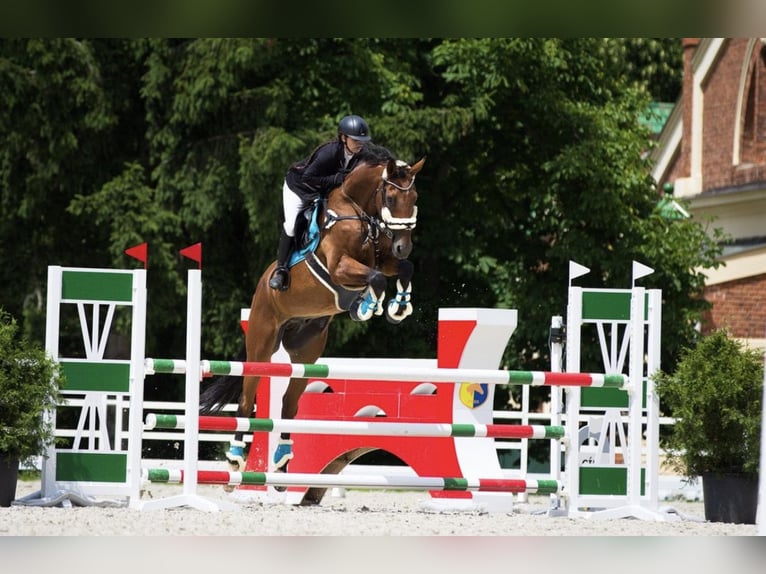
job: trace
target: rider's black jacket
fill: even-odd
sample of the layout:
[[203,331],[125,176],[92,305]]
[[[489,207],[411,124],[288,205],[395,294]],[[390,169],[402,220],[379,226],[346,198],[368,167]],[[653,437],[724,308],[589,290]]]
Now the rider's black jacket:
[[341,184],[345,175],[352,170],[357,161],[357,155],[353,156],[345,166],[344,145],[340,140],[334,140],[321,145],[308,157],[293,164],[288,170],[285,179],[289,188],[306,202],[312,201],[320,196],[324,197],[334,188]]

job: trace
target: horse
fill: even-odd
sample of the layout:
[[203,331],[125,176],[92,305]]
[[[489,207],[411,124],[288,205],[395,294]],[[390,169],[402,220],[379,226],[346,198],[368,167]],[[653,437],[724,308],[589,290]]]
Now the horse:
[[[251,303],[245,343],[246,361],[269,362],[281,343],[293,363],[314,363],[325,350],[330,322],[338,314],[348,312],[353,320],[362,321],[384,314],[389,322],[397,324],[412,313],[411,283],[414,267],[408,259],[413,247],[412,233],[417,221],[415,178],[425,164],[425,156],[412,166],[396,158],[385,147],[368,144],[359,152],[356,166],[347,174],[340,186],[331,190],[315,212],[316,248],[304,249],[305,257],[291,267],[289,288],[285,291],[271,289],[267,283],[277,263],[272,262],[258,280]],[[237,402],[236,417],[252,417],[261,376],[217,378],[208,384],[200,397],[201,413],[216,414],[229,402]],[[306,378],[292,378],[282,399],[281,419],[294,419],[297,413],[299,400],[308,383]],[[280,436],[273,459],[275,471],[286,472],[288,463],[293,457],[289,432]],[[244,444],[241,432],[235,434],[226,455],[231,471],[245,470]],[[388,278],[396,277],[396,293],[386,305],[384,300]]]

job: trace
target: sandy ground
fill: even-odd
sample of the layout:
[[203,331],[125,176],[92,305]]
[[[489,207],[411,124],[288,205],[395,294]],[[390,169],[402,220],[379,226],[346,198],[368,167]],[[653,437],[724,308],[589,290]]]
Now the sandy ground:
[[[702,502],[673,501],[678,521],[660,522],[632,519],[599,520],[546,515],[551,503],[547,496],[530,496],[528,503],[515,502],[512,512],[438,512],[427,509],[432,500],[424,491],[348,490],[343,497],[326,495],[319,506],[301,507],[253,500],[252,493],[225,494],[220,486],[198,485],[199,501],[227,503],[238,509],[207,513],[187,506],[142,511],[121,507],[89,506],[14,506],[0,509],[0,569],[9,574],[34,571],[85,574],[159,572],[211,573],[230,570],[323,574],[480,574],[501,571],[539,571],[572,574],[587,574],[607,568],[626,574],[689,572],[696,574],[762,574],[766,560],[766,550],[755,526],[704,522]],[[149,484],[141,500],[165,500],[183,493],[180,485]],[[39,491],[39,482],[19,482],[18,499]]]
[[[203,501],[222,501],[237,509],[207,512],[186,506],[142,511],[120,507],[89,506],[53,507],[18,505],[0,509],[0,536],[228,536],[249,535],[274,536],[624,536],[756,536],[757,526],[704,522],[703,502],[665,501],[662,507],[673,520],[652,521],[629,518],[602,520],[578,517],[549,516],[550,502],[548,496],[530,496],[527,502],[514,502],[512,512],[492,513],[476,511],[436,511],[428,507],[431,500],[427,493],[412,491],[355,490],[328,492],[318,506],[303,507],[262,501],[254,498],[252,492],[238,491],[227,495],[220,486],[198,485],[197,493]],[[141,500],[157,500],[182,494],[182,485],[147,484]],[[15,495],[20,499],[39,490],[38,481],[20,481]]]

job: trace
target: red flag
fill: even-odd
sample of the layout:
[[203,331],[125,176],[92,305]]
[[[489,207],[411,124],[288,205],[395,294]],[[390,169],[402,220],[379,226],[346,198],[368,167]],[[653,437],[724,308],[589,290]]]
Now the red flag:
[[201,270],[202,266],[202,243],[197,243],[190,246],[181,250],[180,249],[180,254],[185,257],[197,262]]
[[144,265],[145,270],[148,265],[148,250],[147,243],[145,242],[136,246],[126,249],[124,253],[129,256],[141,261]]

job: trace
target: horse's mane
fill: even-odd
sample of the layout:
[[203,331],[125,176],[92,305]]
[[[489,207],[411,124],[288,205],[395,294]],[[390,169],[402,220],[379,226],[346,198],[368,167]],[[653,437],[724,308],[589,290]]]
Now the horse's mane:
[[394,154],[384,146],[375,144],[371,142],[367,142],[357,154],[359,164],[370,165],[378,165],[386,163],[390,160],[396,160]]

